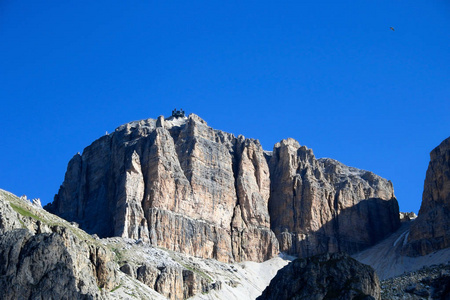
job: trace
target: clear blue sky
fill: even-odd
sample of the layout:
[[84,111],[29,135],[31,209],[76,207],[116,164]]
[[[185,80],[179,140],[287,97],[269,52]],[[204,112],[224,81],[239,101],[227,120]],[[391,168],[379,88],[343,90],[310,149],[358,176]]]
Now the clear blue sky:
[[96,139],[126,122],[170,114],[174,107],[198,114],[214,128],[259,139],[266,150],[271,150],[274,144],[284,138],[292,137],[313,150],[317,157],[331,157],[351,166],[372,171],[392,181],[402,211],[419,211],[423,184],[431,150],[450,135],[450,2],[446,0],[312,1],[26,1],[1,0],[0,5],[0,188],[31,198],[40,197],[43,203],[51,201],[63,180],[68,160]]

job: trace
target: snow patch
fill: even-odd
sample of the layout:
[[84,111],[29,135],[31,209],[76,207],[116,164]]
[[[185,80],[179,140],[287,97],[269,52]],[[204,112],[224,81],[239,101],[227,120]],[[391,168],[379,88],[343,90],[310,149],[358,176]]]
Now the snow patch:
[[177,118],[171,117],[167,119],[166,119],[164,123],[165,123],[165,127],[169,128],[174,127],[179,127],[186,124],[188,119],[187,117],[179,117]]

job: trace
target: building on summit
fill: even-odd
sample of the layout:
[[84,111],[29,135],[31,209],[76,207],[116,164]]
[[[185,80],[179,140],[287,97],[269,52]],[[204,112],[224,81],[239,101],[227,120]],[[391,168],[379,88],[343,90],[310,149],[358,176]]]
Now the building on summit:
[[183,109],[178,110],[175,108],[172,112],[172,117],[178,118],[181,117],[185,117],[185,111],[184,113]]

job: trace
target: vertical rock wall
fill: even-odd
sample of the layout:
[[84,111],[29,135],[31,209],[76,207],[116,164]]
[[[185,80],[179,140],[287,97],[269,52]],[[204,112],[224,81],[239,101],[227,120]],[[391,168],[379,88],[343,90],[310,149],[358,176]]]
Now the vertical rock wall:
[[370,172],[348,167],[332,159],[316,159],[311,149],[301,146],[294,139],[288,139],[276,144],[270,162],[271,180],[271,196],[269,202],[269,210],[271,218],[271,226],[280,241],[280,251],[306,256],[329,252],[345,251],[349,253],[355,253],[374,244],[396,230],[400,224],[398,214],[398,205],[394,195],[392,183]]
[[430,162],[426,174],[421,207],[417,218],[411,225],[410,232],[408,236],[408,243],[404,248],[404,253],[411,256],[424,255],[445,248],[450,247],[450,138],[447,138],[437,147],[430,153]]
[[174,118],[142,121],[129,123],[120,127],[112,134],[103,137],[87,147],[81,156],[77,155],[70,161],[64,182],[54,202],[45,208],[69,220],[78,222],[86,231],[103,236],[121,236],[148,240],[155,245],[201,257],[211,257],[222,261],[245,260],[263,261],[278,254],[278,242],[270,228],[270,219],[267,207],[270,186],[269,169],[259,142],[212,129],[195,114],[188,118]]
[[198,116],[192,114],[188,117],[136,121],[121,126],[113,133],[100,138],[84,150],[83,154],[74,156],[69,163],[64,181],[54,202],[45,208],[49,211],[69,220],[78,222],[84,230],[102,236],[120,236],[148,240],[154,245],[201,257],[215,258],[222,261],[265,260],[277,254],[279,250],[304,256],[317,253],[342,250],[354,252],[371,245],[398,227],[398,208],[391,183],[369,172],[347,167],[331,159],[316,160],[312,152],[290,138],[275,145],[273,155],[266,155],[258,141],[212,129]]

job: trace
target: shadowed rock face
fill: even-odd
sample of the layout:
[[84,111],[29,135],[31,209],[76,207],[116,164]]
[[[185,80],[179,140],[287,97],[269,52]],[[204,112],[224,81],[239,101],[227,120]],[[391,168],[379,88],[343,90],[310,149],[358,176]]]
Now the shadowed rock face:
[[430,162],[426,174],[421,207],[417,219],[412,223],[408,239],[408,243],[405,247],[403,252],[409,256],[425,255],[434,251],[445,248],[450,247],[450,138],[447,138],[437,147],[430,153]]
[[334,253],[315,256],[305,259],[299,259],[295,260],[280,270],[272,280],[270,284],[257,299],[260,300],[309,299],[315,299],[319,300],[324,299],[346,300],[353,299],[380,299],[380,285],[379,280],[374,270],[369,266],[360,263],[347,255],[343,253]]
[[258,141],[212,129],[198,116],[192,114],[188,117],[136,121],[121,126],[113,133],[100,138],[85,149],[82,155],[76,155],[69,163],[64,181],[53,203],[44,208],[68,220],[78,222],[81,228],[102,237],[119,236],[150,241],[154,245],[200,257],[217,259],[221,261],[266,260],[277,254],[279,250],[301,255],[343,250],[354,252],[372,244],[398,227],[398,208],[391,183],[369,172],[347,167],[330,159],[316,160],[312,152],[291,139],[276,144],[273,154],[265,153]]
[[299,255],[304,257],[321,253],[343,251],[350,253],[355,253],[374,244],[396,230],[400,226],[398,205],[395,198],[392,183],[370,172],[348,167],[332,159],[316,159],[311,149],[301,146],[294,139],[288,139],[276,144],[270,161],[271,183],[271,194],[269,202],[269,210],[271,218],[271,227],[279,238],[281,251]]

